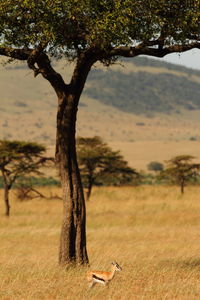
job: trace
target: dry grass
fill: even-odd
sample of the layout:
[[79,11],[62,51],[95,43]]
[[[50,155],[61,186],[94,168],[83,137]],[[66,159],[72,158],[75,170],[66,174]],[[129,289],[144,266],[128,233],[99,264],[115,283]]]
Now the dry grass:
[[[12,201],[12,214],[9,220],[3,216],[3,202],[0,206],[1,215],[0,220],[0,264],[1,268],[0,277],[0,299],[13,299],[17,300],[30,299],[38,300],[43,299],[68,299],[72,300],[97,299],[118,299],[131,300],[140,299],[149,300],[153,299],[158,300],[165,299],[194,300],[200,298],[200,241],[199,237],[200,227],[200,214],[199,187],[187,187],[185,196],[181,197],[177,188],[167,187],[141,187],[133,188],[126,187],[122,188],[96,188],[93,193],[91,201],[87,204],[87,224],[88,246],[91,268],[107,270],[111,261],[116,260],[122,266],[123,271],[118,273],[108,288],[96,285],[93,289],[88,290],[85,276],[86,268],[69,268],[68,270],[60,268],[57,263],[57,257],[62,208],[62,202],[58,200],[45,200],[41,199],[24,202]],[[48,188],[42,192],[51,193]],[[53,194],[60,192],[54,189]]]

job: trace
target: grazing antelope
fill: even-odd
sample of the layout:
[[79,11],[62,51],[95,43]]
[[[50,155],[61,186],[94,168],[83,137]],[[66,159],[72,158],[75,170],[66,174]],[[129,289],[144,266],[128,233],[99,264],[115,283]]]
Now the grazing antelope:
[[87,279],[89,283],[89,288],[93,287],[96,283],[100,283],[104,285],[105,286],[114,278],[115,272],[116,271],[120,271],[123,269],[116,263],[118,262],[112,262],[111,270],[110,272],[98,271],[89,271],[87,274]]

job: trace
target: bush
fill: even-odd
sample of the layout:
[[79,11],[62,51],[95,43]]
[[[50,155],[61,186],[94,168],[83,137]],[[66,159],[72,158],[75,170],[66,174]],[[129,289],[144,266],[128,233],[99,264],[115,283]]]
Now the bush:
[[[33,177],[20,177],[16,183],[14,185],[15,188],[21,185],[22,183],[27,182],[32,186],[58,186],[60,185],[60,181],[52,177],[37,177],[31,176]],[[3,188],[3,179],[1,175],[0,178],[0,188]]]
[[150,162],[147,166],[148,170],[158,172],[158,171],[162,171],[164,167],[162,163],[155,161]]

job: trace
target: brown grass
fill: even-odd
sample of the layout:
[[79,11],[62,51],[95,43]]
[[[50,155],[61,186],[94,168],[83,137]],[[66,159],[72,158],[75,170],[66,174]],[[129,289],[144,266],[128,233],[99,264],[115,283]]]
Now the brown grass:
[[[115,260],[122,266],[123,271],[118,273],[108,288],[98,285],[89,291],[85,275],[87,268],[81,267],[64,269],[58,266],[57,259],[62,210],[62,202],[58,200],[45,200],[41,199],[24,202],[19,202],[13,198],[11,215],[9,219],[3,216],[3,200],[0,206],[1,213],[0,222],[0,264],[1,268],[0,277],[0,299],[28,299],[73,299],[81,300],[88,299],[122,299],[131,300],[137,299],[154,300],[167,299],[191,300],[199,299],[200,291],[200,256],[199,252],[200,246],[199,234],[200,230],[200,214],[199,187],[188,187],[184,196],[180,196],[179,189],[171,187],[144,187],[132,188],[128,187],[118,188],[96,188],[93,193],[91,201],[87,203],[87,239],[91,268],[103,270],[109,269],[111,260]],[[58,194],[59,190],[42,189],[45,194],[53,193]]]

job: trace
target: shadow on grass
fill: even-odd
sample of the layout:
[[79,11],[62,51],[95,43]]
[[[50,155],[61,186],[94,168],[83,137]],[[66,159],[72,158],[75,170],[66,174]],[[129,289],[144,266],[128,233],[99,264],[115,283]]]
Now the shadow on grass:
[[159,268],[160,266],[164,267],[167,267],[171,269],[172,268],[189,269],[200,269],[200,257],[198,258],[190,257],[192,258],[189,258],[181,260],[167,260],[163,261],[159,264]]
[[190,258],[180,261],[179,261],[176,263],[178,267],[186,269],[199,268],[200,270],[200,257],[198,258]]

